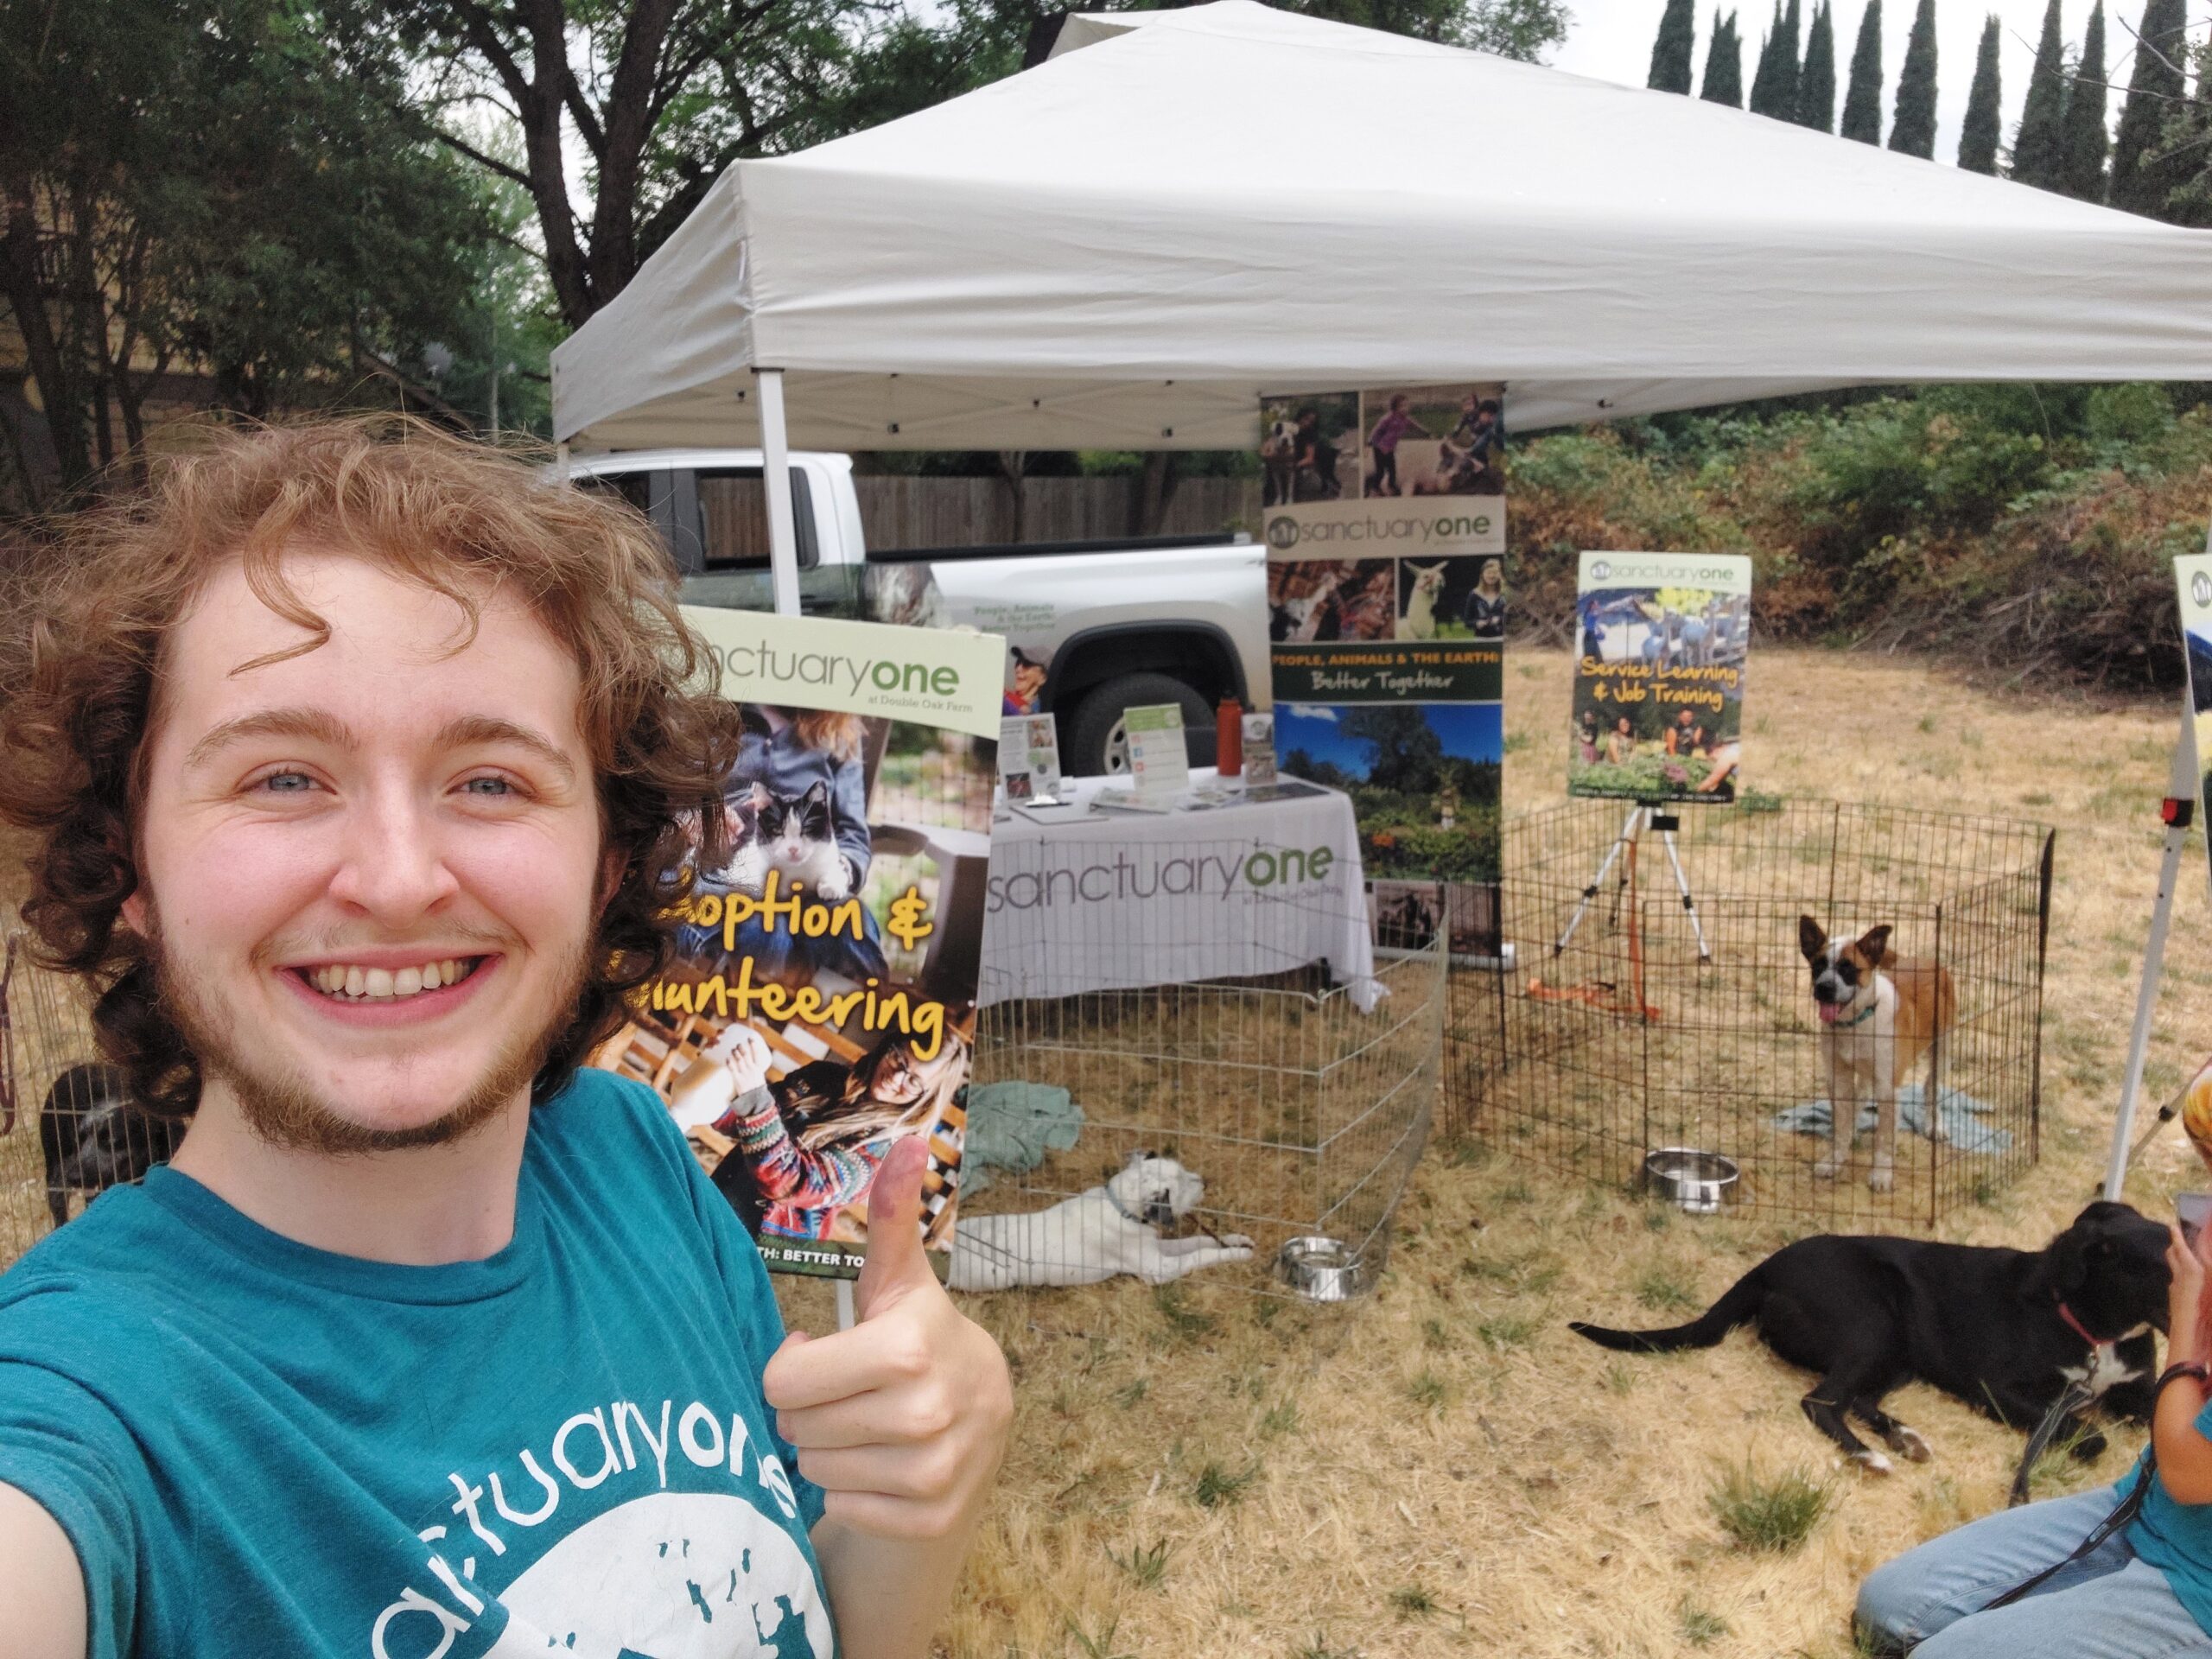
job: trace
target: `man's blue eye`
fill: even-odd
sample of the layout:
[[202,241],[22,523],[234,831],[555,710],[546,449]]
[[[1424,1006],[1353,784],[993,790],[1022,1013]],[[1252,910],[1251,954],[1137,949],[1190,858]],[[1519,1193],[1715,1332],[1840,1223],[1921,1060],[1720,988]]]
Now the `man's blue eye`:
[[481,777],[468,780],[463,788],[478,792],[495,792],[499,794],[512,793],[512,785],[505,779],[495,777]]
[[312,781],[306,774],[295,772],[271,775],[263,780],[263,786],[275,792],[299,792],[312,786]]

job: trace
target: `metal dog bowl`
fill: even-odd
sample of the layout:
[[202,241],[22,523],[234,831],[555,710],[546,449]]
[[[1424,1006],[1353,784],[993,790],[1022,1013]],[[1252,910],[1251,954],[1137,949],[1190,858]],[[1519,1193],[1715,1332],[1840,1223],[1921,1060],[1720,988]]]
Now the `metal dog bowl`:
[[1367,1266],[1351,1253],[1343,1241],[1326,1236],[1306,1236],[1288,1240],[1276,1257],[1275,1274],[1304,1300],[1322,1303],[1337,1303],[1353,1300],[1370,1287]]
[[1706,1215],[1718,1213],[1724,1203],[1732,1198],[1739,1172],[1735,1161],[1716,1153],[1690,1147],[1664,1147],[1649,1152],[1643,1164],[1646,1190],[1674,1203],[1687,1213]]

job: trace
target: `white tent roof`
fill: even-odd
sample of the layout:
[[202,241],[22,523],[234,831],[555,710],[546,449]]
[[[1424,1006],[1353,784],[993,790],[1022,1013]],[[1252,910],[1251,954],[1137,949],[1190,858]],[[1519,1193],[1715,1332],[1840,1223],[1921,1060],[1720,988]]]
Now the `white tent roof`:
[[586,449],[757,442],[752,369],[785,369],[793,444],[817,448],[1236,448],[1252,441],[1258,395],[1399,383],[1506,379],[1516,429],[1852,383],[1973,378],[2212,379],[2212,238],[1676,95],[1647,92],[1229,0],[1185,10],[1071,17],[1049,62],[918,114],[785,158],[736,162],[621,296],[554,353],[556,433]]

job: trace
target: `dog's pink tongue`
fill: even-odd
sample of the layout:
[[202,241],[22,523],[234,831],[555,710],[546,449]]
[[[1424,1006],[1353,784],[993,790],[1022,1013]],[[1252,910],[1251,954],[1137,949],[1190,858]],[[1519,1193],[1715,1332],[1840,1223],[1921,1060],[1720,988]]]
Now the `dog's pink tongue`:
[[1817,1004],[1820,1020],[1825,1024],[1834,1024],[1839,1017],[1841,1010],[1840,1005],[1824,1002]]

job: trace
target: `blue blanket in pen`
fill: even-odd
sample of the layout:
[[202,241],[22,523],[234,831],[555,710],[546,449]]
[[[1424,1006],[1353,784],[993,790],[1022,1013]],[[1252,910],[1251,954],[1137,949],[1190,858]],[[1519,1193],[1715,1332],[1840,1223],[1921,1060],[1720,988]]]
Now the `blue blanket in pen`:
[[[1948,1085],[1942,1089],[1936,1116],[1937,1137],[1967,1152],[1994,1154],[2009,1151],[2014,1140],[2012,1133],[1982,1121],[1994,1108]],[[1770,1122],[1777,1129],[1827,1137],[1833,1130],[1833,1108],[1827,1099],[1819,1099],[1787,1109],[1773,1116]],[[1897,1090],[1897,1120],[1903,1131],[1926,1135],[1930,1133],[1923,1084],[1913,1081]],[[1872,1104],[1862,1104],[1856,1128],[1861,1135],[1876,1128],[1876,1109]]]

